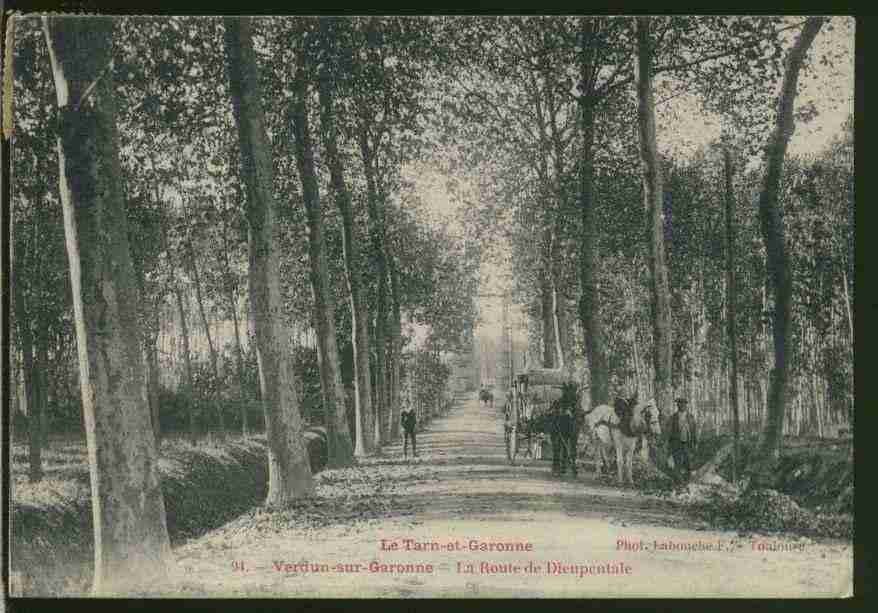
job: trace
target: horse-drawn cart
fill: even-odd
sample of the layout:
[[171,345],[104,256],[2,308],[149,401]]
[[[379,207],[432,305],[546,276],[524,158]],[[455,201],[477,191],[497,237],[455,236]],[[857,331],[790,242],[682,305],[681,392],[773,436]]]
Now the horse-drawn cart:
[[551,409],[552,403],[561,399],[563,385],[572,383],[567,374],[557,369],[531,369],[514,377],[511,393],[507,398],[504,413],[505,444],[507,457],[510,464],[514,465],[518,455],[540,459],[543,445],[551,431],[553,420]]

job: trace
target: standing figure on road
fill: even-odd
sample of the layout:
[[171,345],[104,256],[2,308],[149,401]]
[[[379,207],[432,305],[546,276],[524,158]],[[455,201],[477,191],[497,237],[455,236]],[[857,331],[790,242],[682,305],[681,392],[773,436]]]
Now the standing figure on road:
[[552,474],[558,476],[564,476],[569,465],[573,476],[577,476],[576,456],[578,433],[578,429],[576,421],[576,410],[578,406],[578,399],[577,388],[571,384],[564,384],[562,393],[562,397],[552,403],[550,417],[550,431],[553,453]]
[[506,398],[504,404],[504,426],[507,431],[512,429],[513,416],[515,403],[514,391],[511,389],[506,392]]
[[678,480],[685,482],[689,480],[691,470],[690,457],[694,451],[696,443],[696,426],[695,419],[688,410],[688,401],[682,397],[676,399],[677,410],[671,418],[669,438],[670,449],[673,457]]
[[418,456],[416,448],[416,437],[415,433],[416,425],[416,416],[412,405],[410,396],[406,393],[405,406],[401,413],[401,422],[404,432],[404,457],[407,457],[408,443],[411,439],[413,454],[414,458]]

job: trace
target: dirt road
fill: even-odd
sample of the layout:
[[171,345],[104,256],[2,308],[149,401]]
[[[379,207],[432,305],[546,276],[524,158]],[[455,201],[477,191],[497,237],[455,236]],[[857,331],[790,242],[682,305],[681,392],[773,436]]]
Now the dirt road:
[[[253,512],[206,536],[177,548],[178,574],[169,592],[177,596],[278,597],[693,597],[845,596],[852,591],[852,548],[846,543],[748,535],[706,529],[672,502],[599,483],[589,469],[576,480],[551,478],[549,461],[530,461],[512,468],[506,462],[499,411],[479,404],[473,395],[418,437],[419,458],[403,460],[401,445],[386,447],[382,457],[367,461],[335,482],[331,471],[321,477],[326,488],[341,486],[346,491],[321,504],[326,521],[304,525],[293,509],[283,521],[267,513]],[[385,505],[375,511],[377,500]]]

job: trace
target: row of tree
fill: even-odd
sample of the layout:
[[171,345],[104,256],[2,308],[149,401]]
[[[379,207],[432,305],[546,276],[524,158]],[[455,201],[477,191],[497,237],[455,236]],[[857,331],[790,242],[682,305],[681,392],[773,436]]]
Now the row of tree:
[[[472,18],[466,27],[455,24],[454,41],[469,52],[454,56],[471,79],[453,78],[445,129],[448,169],[470,174],[481,206],[473,210],[474,225],[505,235],[512,250],[516,296],[533,321],[534,337],[545,368],[585,361],[590,404],[607,403],[613,394],[636,391],[655,397],[666,416],[673,412],[673,393],[690,396],[718,428],[728,423],[737,435],[742,419],[764,433],[759,474],[770,475],[785,432],[822,434],[827,424],[852,420],[853,256],[852,122],[830,148],[816,157],[787,159],[786,150],[795,125],[814,118],[814,103],[795,104],[800,73],[830,70],[835,63],[851,60],[841,51],[816,57],[808,52],[819,32],[839,26],[836,20],[734,17],[586,18]],[[722,124],[722,137],[690,158],[661,154],[656,132],[657,106],[683,96],[693,99],[693,113],[714,115]],[[848,92],[838,92],[823,104],[841,103]],[[679,115],[670,125],[684,125],[688,117]]]
[[[322,413],[334,463],[343,464],[389,440],[398,421],[406,321],[428,324],[427,348],[412,363],[411,372],[442,375],[440,352],[460,348],[461,331],[472,325],[479,257],[500,231],[511,246],[517,297],[537,321],[544,367],[587,363],[591,403],[608,402],[615,378],[635,380],[669,412],[674,388],[727,407],[738,428],[739,383],[766,425],[760,474],[767,475],[778,454],[791,388],[820,419],[850,415],[853,327],[851,133],[816,160],[787,160],[797,81],[825,19],[675,18],[558,18],[144,19],[22,19],[16,30],[15,242],[16,338],[29,407],[46,406],[70,360],[77,358],[83,413],[95,484],[96,588],[110,591],[136,573],[165,572],[168,542],[155,469],[160,360],[156,348],[162,309],[175,306],[182,335],[184,388],[195,386],[186,325],[204,330],[209,378],[220,380],[221,343],[211,332],[211,319],[232,319],[238,379],[247,371],[245,345],[255,347],[270,459],[269,505],[281,505],[312,491],[288,331],[290,321],[315,332]],[[669,98],[690,94],[723,121],[726,137],[691,160],[658,155],[656,108]],[[445,228],[425,225],[406,168],[436,165],[466,188],[463,241]],[[347,420],[345,381],[350,380],[353,429]],[[253,341],[236,337],[245,312]],[[762,163],[747,171],[743,161],[762,149]],[[793,415],[812,423],[804,404]]]
[[[189,341],[193,326],[202,330],[207,346],[205,405],[215,409],[215,433],[227,430],[219,404],[222,344],[211,323],[231,318],[237,388],[243,408],[249,345],[255,353],[269,458],[268,506],[283,506],[314,491],[305,446],[289,323],[304,324],[315,331],[322,412],[318,421],[327,428],[331,466],[349,465],[355,456],[372,453],[398,433],[406,322],[428,326],[426,347],[413,353],[409,379],[435,397],[415,399],[427,418],[443,406],[447,371],[441,367],[441,353],[458,348],[464,328],[471,327],[479,249],[443,227],[425,221],[424,207],[402,171],[421,155],[424,118],[429,112],[421,92],[436,67],[426,32],[414,21],[395,18],[263,20],[30,17],[17,20],[14,49],[16,101],[14,220],[15,356],[21,356],[22,389],[28,409],[31,477],[40,478],[41,418],[64,387],[71,360],[77,360],[82,412],[91,466],[95,539],[95,592],[116,592],[166,575],[171,558],[156,465],[160,435],[160,362],[157,346],[164,311],[175,306],[182,348],[182,388],[195,389],[197,366]],[[349,422],[341,349],[349,347],[352,426]],[[243,293],[252,339],[241,338]]]

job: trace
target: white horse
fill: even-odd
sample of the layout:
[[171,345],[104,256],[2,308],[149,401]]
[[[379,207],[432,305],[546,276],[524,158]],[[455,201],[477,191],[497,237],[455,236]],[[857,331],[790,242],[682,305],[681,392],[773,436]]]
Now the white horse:
[[633,484],[632,469],[633,457],[637,440],[641,437],[657,436],[661,435],[660,413],[654,400],[651,399],[636,405],[632,411],[630,423],[630,436],[622,431],[622,425],[614,408],[608,405],[599,405],[585,414],[585,423],[587,428],[596,437],[602,468],[609,467],[610,450],[615,448],[618,479],[619,483]]

